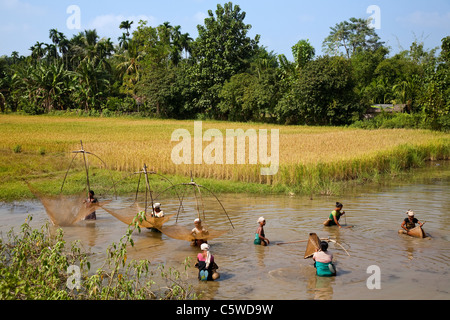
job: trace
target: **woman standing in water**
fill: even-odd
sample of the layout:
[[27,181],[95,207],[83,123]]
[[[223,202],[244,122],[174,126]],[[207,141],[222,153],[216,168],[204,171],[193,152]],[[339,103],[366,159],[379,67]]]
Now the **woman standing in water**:
[[[95,194],[93,190],[90,190],[89,193],[87,201],[86,199],[85,202],[87,207],[92,204],[98,203],[98,199],[94,196]],[[93,211],[93,212],[86,216],[84,220],[96,220],[96,211]]]
[[316,275],[323,277],[329,277],[336,276],[336,271],[332,262],[333,258],[333,254],[328,251],[328,244],[325,240],[320,243],[320,249],[315,252],[313,256],[313,260],[315,261],[314,265],[316,269]]
[[198,218],[194,220],[194,226],[196,226],[192,229],[191,234],[195,239],[191,242],[191,246],[200,246],[204,243],[207,243],[207,240],[205,239],[209,234],[209,233],[206,228],[202,225],[202,220]]
[[399,230],[399,233],[409,234],[408,233],[411,229],[415,228],[417,223],[422,227],[424,225],[416,218],[415,217],[414,213],[412,210],[408,210],[406,213],[408,216],[409,217],[405,218],[401,225],[401,228],[403,228]]
[[218,267],[214,261],[214,256],[210,252],[210,246],[206,243],[202,243],[201,248],[202,252],[197,255],[197,263],[195,266],[199,269],[199,273],[198,278],[202,281],[211,281],[216,280],[221,276],[217,272]]
[[345,215],[345,211],[341,211],[343,207],[343,204],[339,202],[336,202],[335,210],[331,212],[328,218],[324,223],[325,226],[332,226],[336,225],[340,228],[342,228],[342,227],[339,223],[341,216]]
[[255,245],[259,245],[266,246],[270,244],[270,243],[269,239],[265,237],[264,227],[266,223],[266,221],[264,217],[260,217],[257,222],[258,222],[259,226],[257,230],[256,230],[254,242]]

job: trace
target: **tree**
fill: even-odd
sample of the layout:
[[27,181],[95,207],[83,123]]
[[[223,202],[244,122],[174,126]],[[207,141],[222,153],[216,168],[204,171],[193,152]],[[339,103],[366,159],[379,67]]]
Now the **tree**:
[[279,102],[276,108],[278,119],[281,123],[296,124],[321,125],[339,125],[348,124],[359,119],[366,106],[361,105],[354,91],[355,84],[353,76],[352,67],[350,61],[341,57],[336,57],[324,56],[310,62],[302,69],[299,77],[293,81],[291,88],[287,91]]
[[122,21],[119,27],[121,29],[126,30],[126,33],[125,33],[128,38],[130,35],[130,31],[131,27],[134,22],[133,21],[125,20],[127,21]]
[[31,55],[32,58],[37,61],[41,60],[41,58],[45,56],[46,51],[44,47],[45,45],[46,44],[38,41],[37,40],[36,44],[29,49],[32,52]]
[[309,40],[300,40],[297,44],[292,47],[292,51],[296,65],[296,68],[299,69],[303,68],[306,64],[306,63],[310,61],[314,58],[315,54],[315,50],[313,46],[309,43]]
[[330,28],[331,31],[328,37],[324,40],[323,45],[324,52],[330,55],[342,55],[341,48],[344,48],[344,54],[348,59],[355,53],[359,51],[365,51],[369,50],[374,51],[378,49],[385,42],[381,42],[379,37],[374,29],[369,27],[367,20],[354,18],[350,18],[349,21],[343,21]]
[[248,68],[251,59],[254,55],[258,47],[259,35],[252,39],[247,35],[252,26],[244,23],[246,13],[241,11],[240,7],[229,2],[222,6],[218,5],[215,14],[209,9],[208,16],[205,20],[205,25],[198,25],[199,36],[192,45],[192,65],[190,69],[189,74],[191,81],[191,86],[197,97],[194,102],[196,109],[200,112],[205,112],[208,117],[214,118],[219,117],[220,111],[216,108],[220,100],[219,93],[224,83],[234,75],[244,71]]
[[141,68],[139,64],[144,55],[139,49],[139,47],[136,41],[131,40],[128,44],[127,50],[114,54],[118,62],[116,66],[119,76],[122,80],[122,89],[125,94],[135,96],[135,86],[140,79],[141,75]]
[[48,112],[54,109],[64,109],[64,102],[70,94],[73,87],[72,74],[65,70],[62,63],[49,64],[41,62],[36,65],[29,65],[18,69],[17,76],[13,77],[14,85],[15,89],[20,89],[20,97],[22,105],[27,108],[29,112],[36,113]]

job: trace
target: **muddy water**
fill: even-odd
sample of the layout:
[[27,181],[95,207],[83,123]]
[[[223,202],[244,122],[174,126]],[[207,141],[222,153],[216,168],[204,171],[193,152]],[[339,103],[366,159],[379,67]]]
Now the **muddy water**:
[[[450,299],[450,235],[448,231],[450,224],[450,190],[449,167],[428,170],[444,170],[441,179],[414,179],[413,183],[402,182],[383,187],[366,186],[338,198],[330,197],[319,197],[312,200],[300,197],[274,196],[220,195],[234,226],[226,235],[210,241],[211,251],[217,262],[221,276],[218,282],[198,283],[196,270],[193,266],[188,270],[187,281],[203,292],[206,299],[256,299],[260,300],[297,299]],[[72,227],[64,227],[66,241],[80,240],[85,250],[92,253],[92,266],[100,265],[109,244],[120,239],[126,230],[126,225],[101,210],[97,214],[98,220],[94,222],[82,222]],[[130,249],[128,259],[149,259],[154,265],[163,264],[182,268],[182,262],[188,257],[195,258],[199,250],[191,247],[188,242],[169,238],[163,234],[145,230],[134,235],[135,247]],[[342,244],[350,256],[337,245],[330,243],[330,250],[334,255],[338,276],[334,278],[316,278],[311,259],[303,259],[306,243],[285,244],[281,243],[308,239],[309,232],[315,232],[322,238],[330,237]],[[0,229],[4,234],[12,227],[18,228],[29,214],[33,215],[32,225],[39,226],[48,221],[45,211],[38,200],[0,205]],[[416,239],[397,233],[407,209],[413,209],[419,221],[426,222],[424,229],[432,238]],[[350,229],[327,228],[321,225],[337,201],[343,202],[347,217],[340,222],[355,226]],[[205,209],[206,220],[210,228],[222,229],[231,227],[226,217],[206,196]],[[264,216],[267,221],[265,231],[272,244],[268,247],[254,246],[253,239],[259,216]],[[184,202],[185,212],[181,213],[178,224],[193,228],[195,199],[191,198]],[[369,289],[366,284],[369,277],[368,268],[373,265],[378,266],[381,273],[381,289]],[[173,199],[163,199],[163,208],[166,213],[176,213],[179,203]],[[123,197],[110,203],[110,208],[120,208],[131,204],[131,198]],[[176,223],[173,218],[167,225]]]

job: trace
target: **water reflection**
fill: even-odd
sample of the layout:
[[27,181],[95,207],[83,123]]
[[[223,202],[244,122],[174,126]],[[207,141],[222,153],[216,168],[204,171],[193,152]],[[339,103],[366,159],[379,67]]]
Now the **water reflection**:
[[[362,187],[337,199],[332,197],[317,197],[310,201],[308,197],[270,196],[250,196],[239,194],[220,195],[235,228],[221,237],[210,241],[211,250],[219,266],[220,280],[212,283],[200,283],[197,279],[197,270],[193,265],[199,249],[190,247],[190,242],[172,239],[163,234],[146,229],[132,235],[136,245],[129,249],[129,259],[149,259],[154,266],[161,263],[179,268],[187,257],[191,257],[191,266],[188,270],[189,281],[209,299],[367,299],[449,299],[450,278],[448,268],[450,261],[450,243],[448,233],[450,218],[446,210],[450,205],[450,177],[440,179],[399,183],[388,187],[372,186]],[[118,242],[125,233],[127,226],[100,208],[96,221],[83,221],[73,226],[64,228],[67,244],[78,239],[86,250],[92,253],[91,271],[102,264],[108,246],[113,242]],[[334,278],[317,278],[311,259],[303,259],[306,243],[280,245],[276,243],[306,240],[313,231],[321,238],[330,238],[342,244],[350,256],[340,247],[331,243],[329,249],[334,255],[338,275]],[[17,231],[29,213],[33,215],[32,226],[41,226],[49,221],[44,209],[38,201],[26,201],[0,205],[0,231],[4,233],[14,226]],[[397,232],[407,210],[413,208],[421,221],[428,221],[424,230],[432,236],[430,240],[413,238]],[[344,203],[346,214],[346,223],[354,228],[323,227],[322,223],[332,210],[336,200]],[[229,228],[229,223],[224,215],[218,214],[220,208],[214,206],[213,201],[205,207],[207,225],[219,229]],[[272,241],[269,247],[255,246],[253,242],[257,219],[262,215],[266,218],[265,234]],[[367,268],[372,265],[380,266],[382,274],[382,290],[369,290],[366,285]],[[189,207],[195,205],[195,199],[185,199],[186,212],[180,215],[178,222],[181,226],[191,228],[196,212]],[[167,198],[163,200],[166,214],[176,213],[179,201]],[[134,199],[124,197],[109,204],[114,207],[127,207]]]

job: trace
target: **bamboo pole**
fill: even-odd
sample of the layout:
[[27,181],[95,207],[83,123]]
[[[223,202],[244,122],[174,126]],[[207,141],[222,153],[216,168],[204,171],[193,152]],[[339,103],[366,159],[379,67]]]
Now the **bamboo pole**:
[[88,166],[87,162],[86,153],[83,147],[82,139],[81,141],[80,139],[81,147],[81,151],[79,151],[83,154],[83,158],[85,167],[86,175],[86,179],[88,192],[88,194],[91,189],[90,187],[89,174]]
[[[339,243],[336,241],[329,238],[320,238],[321,241],[325,241],[332,242],[338,245],[346,252],[349,257],[350,255],[346,249]],[[309,239],[307,240],[302,240],[287,242],[277,243],[277,245],[292,244],[304,242],[308,242],[309,240]]]

